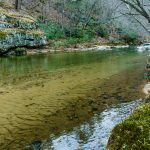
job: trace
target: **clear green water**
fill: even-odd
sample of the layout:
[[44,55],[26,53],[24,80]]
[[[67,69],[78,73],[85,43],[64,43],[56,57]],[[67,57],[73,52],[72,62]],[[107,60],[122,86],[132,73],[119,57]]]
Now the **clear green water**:
[[107,61],[111,61],[116,63],[120,63],[125,62],[128,58],[129,60],[136,57],[146,56],[142,53],[138,53],[136,50],[128,49],[121,50],[107,51],[96,51],[84,52],[64,53],[53,54],[41,55],[36,55],[17,57],[4,57],[0,58],[0,78],[1,80],[6,78],[7,80],[7,77],[17,77],[26,75],[30,73],[33,73],[47,71],[53,71],[57,69],[73,67],[74,66],[84,65],[93,63],[97,63]]
[[[59,95],[63,93],[64,94],[63,90],[70,91],[70,87],[72,88],[73,96],[75,96],[85,91],[89,91],[91,89],[95,86],[95,82],[88,83],[88,81],[96,81],[108,79],[114,75],[122,74],[113,80],[112,80],[103,86],[104,90],[99,89],[99,88],[92,92],[99,90],[103,93],[111,94],[112,89],[112,96],[108,97],[113,101],[117,97],[115,93],[118,92],[118,89],[121,89],[120,94],[125,97],[129,95],[128,91],[132,90],[134,94],[136,83],[138,78],[134,78],[133,74],[142,78],[143,71],[137,71],[137,68],[143,68],[146,62],[147,54],[145,53],[140,53],[133,49],[116,49],[112,51],[95,51],[81,52],[63,53],[40,55],[34,55],[19,57],[6,57],[0,58],[0,82],[4,87],[2,85],[1,99],[1,105],[4,109],[0,111],[8,112],[13,109],[14,114],[11,118],[10,124],[1,126],[3,129],[7,128],[12,131],[3,136],[8,137],[9,134],[12,134],[14,138],[10,139],[5,138],[4,141],[0,135],[0,145],[2,140],[8,149],[14,147],[19,147],[20,141],[24,141],[24,145],[35,140],[35,136],[37,136],[34,132],[30,131],[30,123],[28,127],[24,122],[29,123],[33,121],[24,118],[31,118],[28,115],[23,113],[28,111],[28,107],[26,107],[26,103],[30,103],[30,99],[28,99],[28,93],[34,102],[38,101],[40,105],[41,103],[42,109],[39,109],[41,106],[31,105],[29,110],[35,115],[35,120],[33,120],[34,125],[37,130],[38,126],[38,123],[34,121],[40,119],[44,122],[46,118],[38,114],[47,114],[47,108],[50,109],[57,106]],[[64,124],[59,125],[58,117],[64,118],[68,123],[71,121],[66,118],[67,110],[74,112],[72,106],[68,105],[66,109],[66,114],[64,112],[57,116],[56,123],[61,131],[68,128]],[[59,80],[59,77],[54,78],[54,82],[59,89],[59,93],[58,96],[56,91],[49,92],[51,85],[46,83],[51,81],[51,76],[56,75],[60,73],[65,76]],[[48,130],[53,132],[48,134],[48,131],[45,131],[45,124],[42,123],[41,127],[43,132],[38,133],[38,137],[42,137],[44,136],[39,134],[55,135],[54,130]],[[87,101],[83,101],[85,108],[81,105],[76,111],[79,110],[78,113],[84,108],[84,111],[91,110],[88,105]],[[72,98],[72,95],[65,94],[67,95],[62,95],[62,100],[65,105],[66,98]],[[25,116],[22,120],[22,122],[15,116]],[[74,145],[78,140],[75,136],[75,140],[70,144]],[[84,115],[84,117],[88,124],[89,117]],[[52,96],[52,102],[45,105],[46,101],[47,103]],[[75,127],[75,120],[72,124],[70,128]],[[20,127],[27,127],[27,130],[21,130]],[[41,83],[45,86],[39,86],[35,83]],[[92,103],[101,107],[101,103]],[[79,126],[83,124],[82,120],[78,122]],[[91,127],[87,131],[87,133],[95,128]],[[81,142],[89,144],[86,139]],[[12,123],[16,129],[17,130],[12,130]],[[23,80],[17,80],[15,83],[15,78],[20,78]],[[66,82],[62,83],[58,82],[65,79]],[[130,75],[128,70],[135,72]],[[16,109],[21,106],[21,109],[15,112]],[[49,148],[49,142],[46,142],[46,148],[47,150],[47,144]],[[50,76],[47,81],[46,75]],[[77,80],[81,82],[79,83],[83,83],[78,85]],[[15,95],[14,92],[19,93],[19,95]],[[60,83],[63,89],[59,88]],[[54,144],[50,145],[50,150],[51,150],[51,146],[54,146]],[[75,105],[79,104],[74,101]],[[65,135],[69,135],[66,131]],[[9,85],[14,84],[14,87]],[[56,72],[53,74],[50,72]],[[122,82],[122,79],[126,81]],[[55,93],[53,98],[53,92]],[[4,120],[5,119],[7,120],[8,115]],[[12,119],[16,117],[16,120]],[[42,74],[40,77],[40,72]],[[25,83],[20,81],[25,81]],[[43,103],[43,98],[45,101]],[[69,71],[71,72],[69,75]],[[35,76],[39,73],[39,75]],[[134,82],[134,84],[130,84]],[[36,113],[38,109],[38,113]],[[19,127],[17,126],[19,123]],[[27,139],[31,139],[30,141]],[[50,142],[52,141],[50,138]]]

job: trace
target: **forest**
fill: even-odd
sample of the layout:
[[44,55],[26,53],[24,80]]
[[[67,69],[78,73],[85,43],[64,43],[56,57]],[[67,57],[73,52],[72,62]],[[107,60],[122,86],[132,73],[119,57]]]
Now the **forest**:
[[33,16],[36,20],[41,29],[44,30],[47,39],[52,41],[51,45],[55,47],[64,46],[68,46],[74,44],[90,41],[95,38],[101,37],[105,42],[116,43],[121,43],[134,44],[141,43],[148,37],[149,31],[149,21],[150,16],[148,8],[147,9],[149,1],[139,2],[141,1],[132,1],[134,2],[119,0],[88,0],[90,1],[84,0],[33,0],[35,1],[30,0],[24,1],[26,0],[16,0],[13,4],[13,6],[16,10],[28,13]]

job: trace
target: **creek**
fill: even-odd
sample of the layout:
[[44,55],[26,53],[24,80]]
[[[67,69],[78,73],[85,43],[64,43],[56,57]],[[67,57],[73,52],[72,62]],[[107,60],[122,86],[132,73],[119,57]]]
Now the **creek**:
[[43,150],[71,150],[83,149],[88,150],[92,149],[97,150],[105,149],[112,128],[130,115],[133,110],[142,102],[137,100],[143,97],[141,90],[143,85],[144,66],[146,63],[147,54],[139,52],[133,48],[126,48],[122,49],[114,49],[111,51],[99,51],[97,50],[85,52],[57,53],[49,54],[33,55],[17,57],[6,57],[0,58],[0,124],[1,128],[0,133],[0,149],[7,149],[16,150],[26,148],[24,149],[36,148],[36,150],[42,149]]

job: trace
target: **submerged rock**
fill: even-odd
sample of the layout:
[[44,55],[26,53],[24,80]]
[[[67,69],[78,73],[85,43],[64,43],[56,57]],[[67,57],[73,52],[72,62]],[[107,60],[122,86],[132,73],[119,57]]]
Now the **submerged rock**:
[[7,53],[9,51],[18,47],[37,47],[45,45],[47,41],[46,42],[46,38],[44,34],[38,27],[38,26],[33,18],[29,16],[20,14],[20,13],[12,11],[5,10],[2,8],[0,8],[0,55]]
[[42,143],[42,141],[35,141],[29,146],[27,146],[23,149],[26,150],[40,150]]

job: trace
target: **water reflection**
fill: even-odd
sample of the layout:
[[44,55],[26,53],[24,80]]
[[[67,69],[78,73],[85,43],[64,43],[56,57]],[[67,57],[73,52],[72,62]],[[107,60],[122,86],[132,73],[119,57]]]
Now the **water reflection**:
[[[6,78],[8,77],[12,77],[24,75],[31,73],[56,70],[56,69],[70,67],[79,65],[92,63],[97,62],[101,62],[105,59],[109,60],[113,58],[114,59],[118,57],[119,55],[120,59],[121,59],[126,56],[127,57],[131,57],[137,55],[138,55],[137,51],[128,49],[121,50],[107,51],[95,51],[83,52],[65,53],[53,54],[28,56],[16,57],[12,57],[0,58],[0,79]],[[121,55],[122,57],[122,58],[120,57]]]
[[81,126],[77,127],[74,128],[72,132],[67,133],[63,133],[58,137],[52,134],[49,140],[44,142],[42,148],[40,149],[45,150],[81,150],[79,149],[86,150],[102,150],[106,149],[106,145],[112,129],[114,128],[114,126],[120,123],[131,114],[134,109],[142,103],[142,100],[132,102],[119,104],[119,105],[107,109],[103,112],[98,115],[96,115],[92,118],[90,122],[82,124]]

